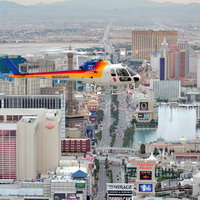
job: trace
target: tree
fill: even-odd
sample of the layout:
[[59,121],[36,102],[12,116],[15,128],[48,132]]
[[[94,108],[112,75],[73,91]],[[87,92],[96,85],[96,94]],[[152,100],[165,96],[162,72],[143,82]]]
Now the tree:
[[105,169],[107,170],[109,167],[108,159],[106,157],[105,162]]
[[145,154],[146,153],[146,149],[145,144],[141,144],[140,148],[140,152],[141,154]]
[[171,173],[173,178],[175,175],[175,173],[174,168],[171,168]]
[[170,178],[172,175],[171,168],[168,168],[168,174]]
[[96,112],[97,118],[98,124],[99,124],[103,121],[104,115],[104,111],[103,110],[99,110]]
[[132,147],[133,141],[133,137],[135,133],[135,129],[132,125],[132,127],[128,127],[125,131],[123,141],[123,147],[126,147],[124,148],[128,147]]
[[95,158],[94,161],[96,168],[97,172],[98,172],[100,168],[99,161],[99,160]]
[[162,179],[164,176],[164,172],[163,167],[161,171]]
[[165,168],[164,171],[165,176],[167,176],[167,168]]
[[107,196],[108,196],[106,192],[104,198],[107,200]]

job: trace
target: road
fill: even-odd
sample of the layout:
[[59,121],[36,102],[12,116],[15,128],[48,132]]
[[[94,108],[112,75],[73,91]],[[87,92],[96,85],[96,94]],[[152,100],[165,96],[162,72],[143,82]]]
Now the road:
[[117,131],[117,135],[116,140],[114,144],[114,147],[123,147],[123,139],[124,133],[126,129],[126,128],[130,126],[129,117],[129,112],[127,110],[126,98],[126,94],[122,93],[124,94],[120,94],[118,95],[119,107],[119,119]]
[[124,181],[124,172],[123,168],[121,164],[111,164],[110,167],[112,169],[113,173],[113,182],[116,183],[123,183]]
[[[116,183],[124,183],[124,169],[121,163],[122,163],[122,159],[119,158],[121,153],[122,157],[123,157],[123,152],[116,151],[110,152],[109,152],[105,150],[103,152],[104,157],[99,155],[97,158],[99,159],[100,163],[100,168],[98,186],[98,190],[96,199],[99,200],[103,200],[105,196],[106,190],[106,183],[110,183],[110,178],[106,175],[105,162],[106,154],[108,158],[113,157],[117,157],[116,161],[115,159],[110,159],[109,169],[111,169],[113,174],[113,182]],[[127,110],[126,95],[127,94],[121,94],[118,96],[119,106],[119,121],[117,129],[117,136],[114,145],[116,147],[122,147],[123,145],[123,134],[126,129],[126,128],[130,126],[129,117],[129,111]],[[111,137],[110,136],[109,129],[112,122],[110,110],[111,108],[111,98],[109,95],[105,95],[103,101],[104,101],[103,105],[104,111],[104,118],[102,124],[102,138],[98,146],[101,147],[106,147],[110,146]]]
[[105,106],[104,109],[104,118],[102,124],[103,128],[102,126],[102,138],[98,146],[103,147],[110,146],[111,137],[110,136],[109,130],[111,123],[111,115],[110,111],[111,103],[111,97],[109,95],[105,95],[104,98],[104,103],[105,101],[104,106]]
[[[98,146],[101,147],[111,146],[110,145],[111,138],[110,135],[109,130],[111,123],[111,115],[110,111],[111,103],[111,97],[108,95],[107,95],[103,97],[104,105],[104,118],[102,124],[103,125],[102,132],[102,138]],[[96,200],[101,200],[105,199],[106,187],[106,183],[109,183],[110,181],[109,177],[106,174],[105,166],[104,165],[105,161],[100,159],[99,158],[100,166],[99,177],[98,186],[98,190]],[[104,154],[107,154],[105,151]]]
[[[124,133],[126,129],[126,128],[130,126],[129,117],[129,112],[127,111],[126,94],[123,93],[123,94],[118,95],[119,107],[119,119],[117,131],[117,136],[114,145],[114,147],[123,147],[123,141]],[[124,170],[122,165],[120,164],[115,166],[112,164],[113,177],[115,177],[114,180],[115,183],[124,183]],[[113,156],[117,154],[118,154],[119,157],[119,152],[112,152]],[[122,154],[121,153],[123,159],[123,152]]]
[[[119,123],[117,129],[117,135],[114,146],[117,147],[122,147],[123,145],[123,134],[129,124],[129,120],[127,120],[128,116],[127,114],[126,94],[121,94],[118,98],[120,107],[119,110]],[[102,124],[102,138],[98,145],[100,147],[105,147],[110,146],[111,139],[109,131],[110,126],[112,122],[110,110],[111,108],[111,96],[107,95],[106,94],[103,98],[104,104],[103,103],[104,109],[104,118]],[[106,183],[109,183],[110,181],[109,177],[106,174],[105,166],[104,165],[105,161],[101,159],[100,160],[100,168],[98,186],[98,190],[96,200],[101,200],[105,199],[106,187]],[[113,45],[109,38],[110,32],[110,30],[112,22],[110,22],[106,28],[102,42],[106,52],[113,55],[112,62],[114,63],[118,63],[118,56],[115,52]],[[111,169],[113,173],[113,182],[116,183],[120,183],[124,182],[124,170],[122,166],[119,162],[111,162],[113,163],[109,165],[109,169]],[[118,152],[114,152],[110,153],[105,150],[103,154],[111,156],[115,156],[120,153]]]
[[104,37],[103,38],[102,43],[105,49],[105,52],[111,55],[113,55],[112,62],[113,64],[117,64],[118,62],[118,57],[117,53],[116,53],[112,43],[110,40],[110,30],[112,22],[112,20],[108,25],[104,33]]
[[106,175],[106,171],[104,165],[105,162],[104,161],[100,161],[100,169],[99,176],[98,187],[97,196],[96,200],[101,200],[105,199],[106,189],[106,183],[109,183],[110,181],[109,177]]

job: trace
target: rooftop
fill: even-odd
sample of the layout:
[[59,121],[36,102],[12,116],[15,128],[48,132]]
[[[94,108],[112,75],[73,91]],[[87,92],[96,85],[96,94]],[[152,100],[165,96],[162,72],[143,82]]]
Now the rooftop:
[[16,188],[18,187],[14,188],[1,188],[0,186],[0,195],[3,196],[27,196],[25,195],[32,196],[43,196],[43,189],[41,188]]
[[200,153],[185,153],[179,152],[181,153],[176,152],[172,154],[175,155],[199,155],[200,157]]
[[88,176],[89,175],[81,170],[79,170],[74,173],[72,175],[73,178],[84,178]]

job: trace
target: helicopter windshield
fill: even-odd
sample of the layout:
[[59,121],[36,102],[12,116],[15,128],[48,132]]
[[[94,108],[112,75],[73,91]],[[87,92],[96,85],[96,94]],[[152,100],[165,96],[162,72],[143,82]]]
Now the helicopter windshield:
[[133,70],[131,68],[127,67],[127,69],[131,76],[134,76],[138,74]]
[[131,79],[129,74],[127,70],[124,68],[120,68],[122,69],[118,69],[116,70],[118,77],[119,75],[119,79],[121,82],[128,81],[130,82],[132,79]]
[[117,75],[120,76],[129,76],[129,75],[126,69],[117,69],[116,72],[117,70]]

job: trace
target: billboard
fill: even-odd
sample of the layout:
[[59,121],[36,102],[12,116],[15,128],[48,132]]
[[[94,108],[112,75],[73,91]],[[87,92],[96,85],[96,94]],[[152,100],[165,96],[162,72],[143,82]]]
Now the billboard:
[[140,102],[140,107],[139,107],[141,111],[147,111],[148,109],[148,102]]
[[110,196],[109,195],[108,200],[132,200],[132,196]]
[[79,92],[85,92],[86,90],[86,83],[85,83],[81,81],[74,81],[75,86],[75,90]]
[[65,193],[54,193],[54,200],[65,200]]
[[85,131],[85,135],[87,138],[94,139],[95,127],[96,126],[86,126]]
[[131,200],[131,197],[133,193],[134,187],[134,185],[132,184],[115,183],[114,183],[107,183],[107,187],[108,199],[111,200]]
[[76,199],[76,194],[74,193],[68,193],[67,196],[67,200]]
[[139,167],[139,169],[151,170],[155,165],[156,164],[150,163],[137,163],[137,164]]
[[134,187],[133,188],[134,185],[133,184],[129,184],[115,183],[107,183],[107,191],[111,190],[115,190],[120,191],[120,190],[124,191],[128,191],[126,190],[131,191],[129,190],[133,191]]
[[152,192],[153,190],[153,185],[151,184],[139,184],[139,192]]
[[108,194],[132,194],[133,193],[132,190],[126,191],[120,190],[122,191],[114,190],[108,190],[108,192],[107,190]]
[[90,122],[95,123],[97,120],[97,116],[92,116],[92,114],[89,118]]
[[144,119],[142,118],[146,119],[149,119],[150,117],[150,113],[138,113],[138,118]]
[[86,188],[86,187],[85,183],[75,183],[75,187],[78,188]]
[[40,198],[24,198],[24,200],[48,200],[50,199]]
[[152,180],[152,171],[140,171],[140,180]]

